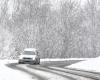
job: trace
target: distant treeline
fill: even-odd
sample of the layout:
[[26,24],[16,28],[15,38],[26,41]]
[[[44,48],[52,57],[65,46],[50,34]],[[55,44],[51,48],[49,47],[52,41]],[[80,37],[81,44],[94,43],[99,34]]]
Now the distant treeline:
[[87,0],[87,2],[83,5],[82,6],[80,1],[75,2],[77,1],[73,0],[64,0],[59,1],[59,8],[55,9],[52,8],[52,3],[51,5],[50,0],[0,0],[0,32],[4,33],[2,34],[0,34],[0,48],[1,46],[0,53],[1,57],[5,56],[8,57],[16,57],[22,52],[24,48],[36,48],[39,50],[41,58],[57,58],[59,57],[63,58],[74,57],[95,57],[100,55],[100,1],[98,0]]

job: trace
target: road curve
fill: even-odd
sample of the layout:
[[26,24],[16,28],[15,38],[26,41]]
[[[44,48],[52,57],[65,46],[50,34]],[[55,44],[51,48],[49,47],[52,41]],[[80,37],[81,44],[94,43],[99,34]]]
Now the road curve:
[[100,80],[100,74],[99,73],[95,73],[83,71],[66,68],[63,68],[55,66],[55,67],[51,65],[52,66],[48,65],[50,66],[46,65],[47,66],[38,65],[34,65],[24,64],[10,63],[11,64],[6,64],[7,67],[8,65],[8,67],[13,69],[22,71],[23,72],[28,73],[26,74],[33,76],[31,78],[34,80]]
[[49,69],[56,70],[62,72],[68,73],[82,77],[89,78],[93,80],[100,80],[100,73],[93,72],[81,70],[74,69],[68,68],[54,67],[49,67]]

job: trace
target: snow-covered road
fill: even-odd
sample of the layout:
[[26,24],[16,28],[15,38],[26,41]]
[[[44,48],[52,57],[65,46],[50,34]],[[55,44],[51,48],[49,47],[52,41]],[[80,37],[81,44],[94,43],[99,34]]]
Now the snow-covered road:
[[7,62],[8,61],[0,61],[0,80],[33,80],[30,75],[28,75],[25,73],[21,71],[17,70],[15,70],[6,66],[5,66]]
[[80,71],[70,70],[63,67],[59,67],[59,66],[55,64],[51,65],[46,64],[36,65],[22,64],[18,64],[17,61],[9,62],[11,61],[4,60],[2,61],[0,61],[1,65],[0,63],[0,80],[93,80],[97,79],[95,80],[100,80],[99,74],[97,74],[86,72]]

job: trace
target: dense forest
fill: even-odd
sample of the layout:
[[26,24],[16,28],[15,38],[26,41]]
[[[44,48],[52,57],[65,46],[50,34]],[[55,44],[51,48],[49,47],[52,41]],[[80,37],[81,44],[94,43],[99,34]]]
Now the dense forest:
[[55,4],[53,1],[54,0],[0,0],[0,57],[3,58],[14,58],[18,56],[22,52],[24,48],[36,48],[39,50],[41,58],[56,58],[61,57],[59,58],[78,57],[95,57],[100,55],[100,1],[98,0],[88,0],[83,4],[81,2],[85,0],[55,0]]

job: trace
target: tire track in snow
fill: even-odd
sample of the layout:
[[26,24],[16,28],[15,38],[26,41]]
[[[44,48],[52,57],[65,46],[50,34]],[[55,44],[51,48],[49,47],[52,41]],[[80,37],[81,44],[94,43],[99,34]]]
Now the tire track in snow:
[[33,73],[37,75],[45,78],[45,80],[71,80],[68,78],[66,78],[60,75],[57,75],[57,74],[46,71],[34,68],[31,68],[27,66],[23,65],[20,66],[19,64],[18,67],[28,70],[28,71]]
[[48,69],[45,67],[38,66],[28,65],[30,66],[26,66],[33,69],[36,69],[47,72],[59,75],[60,76],[65,77],[67,79],[71,80],[75,80],[77,79],[70,77],[72,76],[65,75],[59,72],[49,69]]
[[[10,68],[21,71],[33,76],[34,78],[34,75],[37,79],[38,80],[70,80],[69,78],[65,78],[65,77],[51,72],[48,72],[46,71],[33,68],[26,67],[28,66],[26,64],[22,64],[18,65],[17,63],[12,63],[10,64],[6,64],[6,66],[8,66]],[[70,79],[72,80],[74,79]],[[36,66],[36,65],[35,64],[35,66]],[[34,80],[34,79],[33,78],[33,80]]]
[[91,78],[91,74],[89,77],[88,74],[83,74],[81,71],[81,75],[79,71],[78,74],[76,71],[75,73],[73,69],[72,72],[69,68],[69,70],[64,68],[56,67],[58,66],[53,67],[52,65],[50,66],[46,65],[48,66],[37,65],[33,65],[21,64],[20,65],[16,63],[9,63],[11,64],[6,64],[6,66],[8,66],[10,68],[21,71],[27,73],[27,74],[32,76],[33,80],[100,80],[100,78],[99,78],[92,76]]
[[81,71],[78,70],[66,68],[65,70],[65,68],[57,67],[51,67],[49,66],[48,68],[53,70],[60,71],[67,73],[68,73],[80,76],[88,78],[95,80],[100,80],[100,74],[88,72],[83,71],[79,70]]
[[[37,75],[30,71],[28,71],[28,70],[21,67],[18,67],[23,65],[25,66],[27,66],[23,64],[21,65],[20,65],[16,63],[9,63],[11,64],[6,64],[7,67],[17,70],[27,73],[29,75],[31,75],[33,80],[47,80],[47,79],[41,76]],[[20,66],[18,66],[18,65],[19,65]]]
[[61,71],[57,70],[59,71],[52,69],[48,68],[50,67],[46,67],[34,66],[27,66],[29,67],[33,69],[33,68],[45,71],[55,73],[55,74],[63,76],[70,79],[71,80],[92,80],[94,79],[87,78],[85,77],[72,74]]

